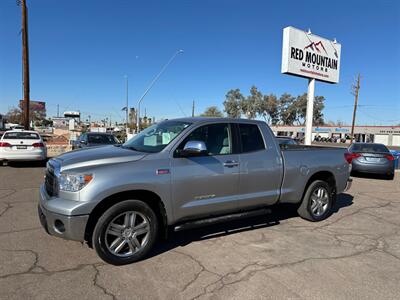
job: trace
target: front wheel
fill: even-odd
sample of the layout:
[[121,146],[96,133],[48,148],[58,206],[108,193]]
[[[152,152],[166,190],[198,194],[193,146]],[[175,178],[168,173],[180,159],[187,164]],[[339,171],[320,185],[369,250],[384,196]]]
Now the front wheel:
[[327,182],[320,180],[316,180],[309,185],[303,199],[301,204],[298,210],[299,216],[307,220],[315,222],[325,220],[330,214],[334,199],[334,193],[332,193],[332,189]]
[[93,245],[98,255],[106,262],[115,265],[122,265],[135,262],[144,258],[152,248],[156,241],[158,230],[158,220],[153,210],[144,202],[137,200],[126,200],[115,205],[108,209],[99,219],[95,227],[93,235]]

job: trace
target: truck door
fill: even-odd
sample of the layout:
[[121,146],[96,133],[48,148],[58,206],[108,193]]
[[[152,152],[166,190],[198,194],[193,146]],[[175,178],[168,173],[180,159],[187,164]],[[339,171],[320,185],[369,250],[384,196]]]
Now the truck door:
[[[186,218],[217,215],[235,209],[237,197],[239,180],[239,158],[237,154],[233,154],[233,143],[231,125],[228,123],[215,123],[201,126],[193,130],[178,146],[174,152],[174,156],[171,163],[172,167],[172,197],[174,205],[175,220]],[[179,152],[188,141],[203,141],[206,145],[208,154],[202,156],[184,157],[179,157]]]
[[239,163],[240,161],[240,169],[239,192],[241,199],[238,203],[238,207],[248,207],[274,204],[278,200],[280,193],[280,188],[283,170],[281,160],[274,147],[268,147],[267,142],[263,137],[262,132],[257,124],[250,124],[242,123],[235,127],[239,136],[240,146]]

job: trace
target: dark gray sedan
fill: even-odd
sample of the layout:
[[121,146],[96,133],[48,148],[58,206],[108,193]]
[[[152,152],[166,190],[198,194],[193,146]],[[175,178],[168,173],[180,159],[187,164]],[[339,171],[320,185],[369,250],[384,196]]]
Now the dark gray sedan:
[[364,173],[385,175],[387,178],[392,179],[394,178],[394,156],[390,152],[386,146],[382,144],[370,143],[353,143],[348,149],[348,153],[346,157],[347,161],[352,164],[352,172],[357,172]]
[[98,133],[90,132],[88,133],[83,133],[79,138],[73,145],[73,149],[76,149],[90,147],[94,147],[101,146],[118,144],[120,143],[118,139],[113,135],[109,133]]

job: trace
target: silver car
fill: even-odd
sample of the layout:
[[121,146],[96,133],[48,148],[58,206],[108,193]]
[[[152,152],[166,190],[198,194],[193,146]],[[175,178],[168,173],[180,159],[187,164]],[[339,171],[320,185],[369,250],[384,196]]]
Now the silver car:
[[370,143],[353,143],[348,149],[348,153],[347,157],[348,161],[352,164],[352,172],[354,173],[358,172],[362,173],[375,174],[385,175],[389,179],[394,179],[394,156],[390,152],[386,146],[382,144]]
[[9,130],[4,133],[0,140],[0,161],[42,161],[46,159],[47,155],[46,148],[40,135],[36,131],[18,130]]

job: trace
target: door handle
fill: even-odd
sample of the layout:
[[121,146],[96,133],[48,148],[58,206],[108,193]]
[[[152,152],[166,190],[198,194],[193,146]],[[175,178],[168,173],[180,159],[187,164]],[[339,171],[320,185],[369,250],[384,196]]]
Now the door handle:
[[238,166],[239,164],[238,162],[229,160],[229,161],[224,162],[224,167],[226,167],[230,168]]

